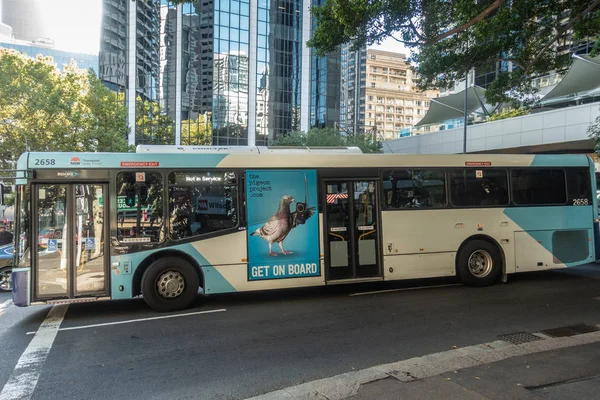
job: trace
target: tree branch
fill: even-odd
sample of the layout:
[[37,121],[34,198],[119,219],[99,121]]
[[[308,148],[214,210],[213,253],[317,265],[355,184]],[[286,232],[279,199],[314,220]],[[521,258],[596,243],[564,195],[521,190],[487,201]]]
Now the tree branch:
[[543,54],[547,51],[550,46],[554,43],[569,29],[580,19],[584,16],[590,12],[600,4],[600,0],[596,0],[591,4],[583,11],[575,17],[558,32],[538,53],[534,58],[528,65],[524,72],[523,76],[526,76]]
[[418,39],[424,41],[425,39],[418,31],[412,20],[413,19],[409,19],[409,23],[411,28],[415,34]]
[[514,59],[508,58],[499,58],[498,61],[504,61],[511,62],[517,65],[517,66],[523,70],[525,70],[525,67],[520,63]]
[[418,46],[424,44],[421,42],[412,42],[406,41],[402,39],[399,39],[392,35],[389,35],[389,37],[400,43],[404,44],[408,46]]
[[434,44],[445,38],[457,33],[461,32],[469,28],[482,20],[502,5],[507,0],[496,0],[477,16],[466,23],[462,25],[444,33],[430,40],[429,40],[427,44]]

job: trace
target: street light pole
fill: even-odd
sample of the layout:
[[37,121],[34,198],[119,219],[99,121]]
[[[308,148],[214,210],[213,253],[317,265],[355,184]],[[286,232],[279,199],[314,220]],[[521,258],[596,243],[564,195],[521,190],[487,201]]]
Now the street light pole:
[[468,90],[468,79],[469,71],[468,69],[465,78],[465,91],[464,112],[464,123],[463,144],[463,154],[467,154],[467,128],[468,116],[467,112]]
[[4,121],[0,121],[0,124],[10,126],[16,129],[22,136],[25,142],[26,148],[26,152],[29,152],[29,150],[27,138],[22,129],[15,125],[9,120],[2,120]]

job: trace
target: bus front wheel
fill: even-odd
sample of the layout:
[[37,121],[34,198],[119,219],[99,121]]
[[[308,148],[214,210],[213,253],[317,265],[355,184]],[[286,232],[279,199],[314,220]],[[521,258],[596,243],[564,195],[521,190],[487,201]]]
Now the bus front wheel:
[[183,259],[176,257],[164,257],[156,260],[147,268],[142,277],[142,295],[147,304],[154,309],[161,312],[182,310],[189,307],[197,297],[199,285],[199,278],[197,272],[190,263]]
[[1,267],[0,270],[0,292],[8,292],[12,290],[11,277],[12,268],[11,266],[7,266],[5,267]]
[[458,254],[457,269],[457,274],[461,282],[466,285],[479,287],[492,285],[497,282],[502,272],[502,257],[497,247],[493,244],[484,240],[472,240],[464,245]]

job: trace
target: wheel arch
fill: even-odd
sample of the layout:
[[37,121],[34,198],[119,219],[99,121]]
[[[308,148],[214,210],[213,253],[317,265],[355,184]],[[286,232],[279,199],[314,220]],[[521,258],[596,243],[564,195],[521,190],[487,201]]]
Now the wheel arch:
[[195,269],[199,279],[199,286],[204,289],[204,278],[202,270],[196,260],[188,254],[180,250],[169,249],[163,250],[153,253],[147,257],[139,264],[134,273],[132,284],[132,295],[137,296],[141,294],[141,283],[144,273],[153,262],[161,258],[168,257],[177,257],[186,260]]
[[457,251],[455,259],[455,275],[458,275],[458,269],[459,255],[463,248],[470,242],[477,240],[481,240],[486,241],[495,246],[499,252],[502,260],[502,275],[506,275],[506,256],[504,251],[500,245],[495,239],[488,235],[482,234],[476,234],[467,238],[462,242]]

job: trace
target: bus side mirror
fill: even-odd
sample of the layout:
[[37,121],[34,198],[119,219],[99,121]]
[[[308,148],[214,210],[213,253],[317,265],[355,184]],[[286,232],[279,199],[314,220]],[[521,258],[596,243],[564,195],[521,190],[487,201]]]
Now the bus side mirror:
[[5,189],[4,184],[0,184],[0,206],[4,205],[5,203],[5,199],[4,201],[5,195]]

